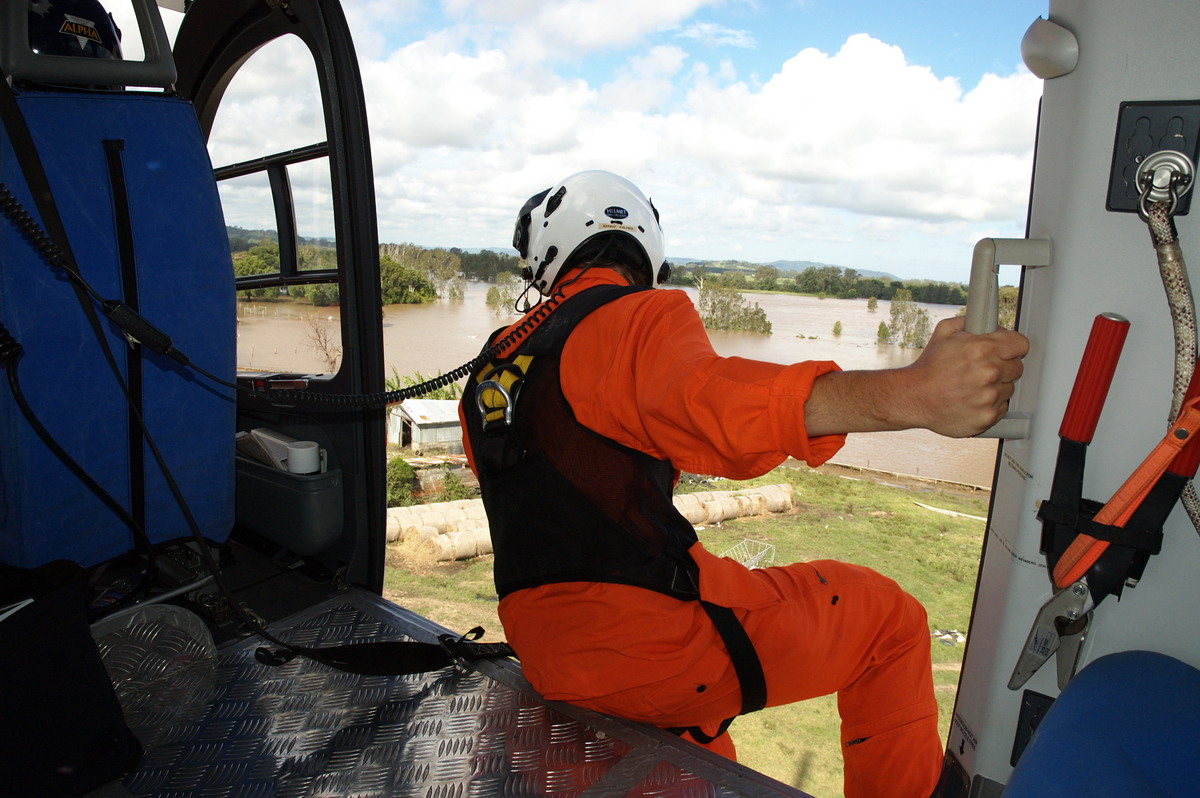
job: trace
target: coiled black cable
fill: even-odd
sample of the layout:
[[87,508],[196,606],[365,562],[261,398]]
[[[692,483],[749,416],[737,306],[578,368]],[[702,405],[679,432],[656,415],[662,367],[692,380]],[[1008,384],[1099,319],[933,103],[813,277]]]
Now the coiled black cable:
[[98,302],[105,316],[131,337],[157,353],[167,355],[217,384],[267,401],[278,406],[303,406],[316,410],[379,409],[412,398],[423,396],[462,380],[514,346],[541,324],[565,297],[564,289],[581,276],[608,248],[608,243],[567,282],[557,287],[546,301],[534,307],[519,325],[468,362],[419,384],[391,391],[367,394],[336,394],[287,389],[260,389],[227,381],[190,362],[184,354],[175,349],[170,338],[122,302],[105,299],[70,265],[60,249],[5,185],[0,182],[0,212],[7,216],[19,233],[35,250],[48,266],[66,271],[70,278]]
[[44,229],[28,212],[21,203],[4,184],[0,182],[0,210],[10,221],[16,230],[30,245],[42,260],[51,268],[63,270],[90,295],[102,303],[104,299],[70,266],[61,249],[57,246]]
[[2,323],[0,323],[0,363],[10,368],[14,365],[23,352],[23,349]]
[[[532,308],[530,313],[506,335],[485,349],[473,359],[448,372],[414,386],[382,393],[358,395],[315,393],[286,389],[258,391],[241,386],[237,387],[263,397],[276,404],[292,405],[301,404],[311,407],[330,409],[365,408],[374,409],[425,395],[469,376],[516,345],[538,327],[566,297],[565,289],[583,276],[597,260],[605,255],[613,240],[608,237],[597,252],[568,280],[558,286],[544,302]],[[211,380],[217,378],[205,373]]]
[[130,604],[149,588],[156,572],[156,557],[145,530],[120,503],[91,476],[58,442],[45,427],[28,403],[19,382],[17,366],[24,349],[4,325],[0,322],[0,364],[4,364],[11,394],[18,409],[36,435],[61,463],[127,527],[137,545],[145,554],[147,563],[139,583],[118,600],[99,611],[93,610],[89,620],[95,620],[103,614],[107,614]]
[[105,299],[89,285],[77,271],[70,267],[62,252],[45,231],[4,184],[0,182],[0,210],[49,267],[62,270],[99,303],[106,317],[135,339],[160,354],[165,354],[217,384],[260,398],[279,406],[301,405],[318,410],[377,409],[428,394],[462,380],[518,343],[543,321],[565,297],[562,285],[508,334],[463,365],[416,385],[391,391],[368,394],[331,394],[288,389],[259,389],[229,382],[192,363],[172,345],[171,339],[122,303]]
[[472,359],[450,371],[413,386],[386,392],[359,395],[318,393],[289,389],[270,389],[260,390],[239,386],[240,390],[265,398],[276,405],[303,405],[317,409],[376,409],[428,394],[457,382],[471,375],[491,360],[499,357],[518,343],[540,325],[565,297],[561,287],[546,301],[537,306],[518,326]]

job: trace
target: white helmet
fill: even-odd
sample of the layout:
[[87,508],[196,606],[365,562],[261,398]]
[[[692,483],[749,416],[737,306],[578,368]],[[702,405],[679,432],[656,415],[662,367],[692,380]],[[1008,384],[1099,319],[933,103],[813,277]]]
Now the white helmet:
[[665,261],[665,245],[657,211],[650,200],[631,182],[611,172],[596,170],[577,173],[566,178],[557,185],[530,198],[518,216],[513,243],[524,262],[523,276],[543,295],[548,296],[557,277],[565,266],[603,253],[644,267],[654,287],[669,279],[670,267]]

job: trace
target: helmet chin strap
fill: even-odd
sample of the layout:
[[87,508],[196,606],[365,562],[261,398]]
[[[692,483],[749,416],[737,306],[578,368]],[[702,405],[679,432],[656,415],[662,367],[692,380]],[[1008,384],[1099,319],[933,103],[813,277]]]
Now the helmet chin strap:
[[[570,271],[576,272],[566,281],[554,288],[549,298],[553,299],[557,297],[561,298],[562,290],[579,279],[594,265],[596,261],[603,257],[609,249],[612,239],[606,239],[600,250],[581,267]],[[534,286],[533,281],[527,280],[524,289],[515,302],[515,310],[519,313],[527,313],[534,306],[529,299],[529,295]]]
[[529,298],[530,292],[535,290],[532,281],[527,280],[521,293],[514,302],[514,310],[522,315],[528,312],[533,308],[534,304]]

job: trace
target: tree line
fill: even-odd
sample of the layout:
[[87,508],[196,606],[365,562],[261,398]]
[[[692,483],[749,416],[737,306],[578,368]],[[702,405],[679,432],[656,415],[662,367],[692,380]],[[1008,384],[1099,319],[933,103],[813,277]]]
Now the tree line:
[[891,300],[900,290],[911,292],[911,300],[919,303],[961,305],[966,303],[967,288],[964,284],[922,280],[907,281],[889,280],[861,275],[857,270],[828,265],[811,266],[797,272],[784,272],[774,266],[748,264],[740,262],[720,262],[716,263],[690,263],[673,270],[671,283],[681,285],[696,285],[707,280],[732,289],[788,292],[843,299],[870,298]]
[[[967,287],[960,283],[886,280],[862,275],[853,269],[817,264],[796,272],[784,272],[774,266],[732,261],[687,263],[673,271],[670,284],[698,288],[698,308],[708,329],[747,331],[770,335],[771,325],[763,310],[743,297],[742,290],[789,292],[833,298],[867,298],[872,304],[881,298],[892,302],[889,321],[880,323],[879,340],[910,347],[924,347],[931,329],[927,313],[916,306],[921,303],[965,305]],[[514,308],[525,287],[519,276],[521,264],[517,256],[491,250],[471,253],[458,248],[427,248],[408,243],[380,245],[381,297],[383,304],[416,304],[443,299],[463,299],[466,280],[491,283],[486,302],[497,313]],[[249,231],[230,226],[229,235],[236,277],[280,272],[279,246],[270,231]],[[323,239],[301,239],[297,249],[298,269],[302,271],[336,270],[336,253],[331,241]],[[337,283],[317,282],[283,289],[289,296],[305,299],[318,307],[339,302]],[[282,291],[274,286],[242,289],[239,293],[244,299],[269,299]]]
[[[737,261],[689,262],[674,269],[670,284],[699,287],[703,284],[740,291],[749,290],[792,292],[832,298],[871,298],[891,300],[899,290],[909,291],[911,300],[918,303],[964,305],[967,299],[965,284],[923,280],[900,281],[862,275],[854,269],[828,265],[814,265],[797,272],[783,271],[774,266]],[[457,248],[426,248],[413,244],[381,244],[381,270],[388,272],[384,288],[389,303],[430,301],[437,298],[453,298],[461,293],[463,280],[495,283],[500,274],[519,275],[521,263],[517,256],[488,249],[473,253]],[[229,237],[237,275],[278,272],[278,247],[271,232],[228,227]],[[336,268],[333,244],[326,239],[302,239],[298,252],[301,270]]]
[[[515,279],[520,269],[519,258],[491,251],[469,253],[459,249],[426,248],[406,243],[380,245],[381,300],[383,304],[418,304],[439,299],[463,299],[466,280],[493,281],[503,274]],[[269,232],[228,228],[235,277],[278,274],[281,266],[279,244]],[[301,272],[337,269],[336,250],[328,240],[302,239],[297,248],[297,268]],[[340,300],[337,283],[315,282],[310,284],[289,286],[283,291],[289,296],[308,300],[315,306],[336,305]],[[269,299],[279,296],[281,290],[274,285],[240,289],[238,294],[244,299]]]

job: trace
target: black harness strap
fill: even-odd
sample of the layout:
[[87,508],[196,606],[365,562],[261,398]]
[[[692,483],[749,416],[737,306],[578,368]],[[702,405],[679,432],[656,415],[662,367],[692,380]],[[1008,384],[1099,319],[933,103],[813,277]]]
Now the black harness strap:
[[[738,714],[743,715],[763,709],[767,700],[767,687],[761,663],[753,644],[732,609],[701,600],[700,604],[713,623],[726,648],[737,676],[742,696],[742,705]],[[677,734],[687,733],[696,741],[702,744],[710,743],[725,733],[735,718],[730,717],[721,722],[715,734],[707,735],[698,726],[686,727],[674,727],[669,730]]]
[[746,714],[760,710],[765,707],[767,699],[767,690],[765,676],[755,648],[744,628],[731,609],[702,600],[700,603],[712,621],[726,647],[737,675],[742,694],[742,707],[739,714]]

